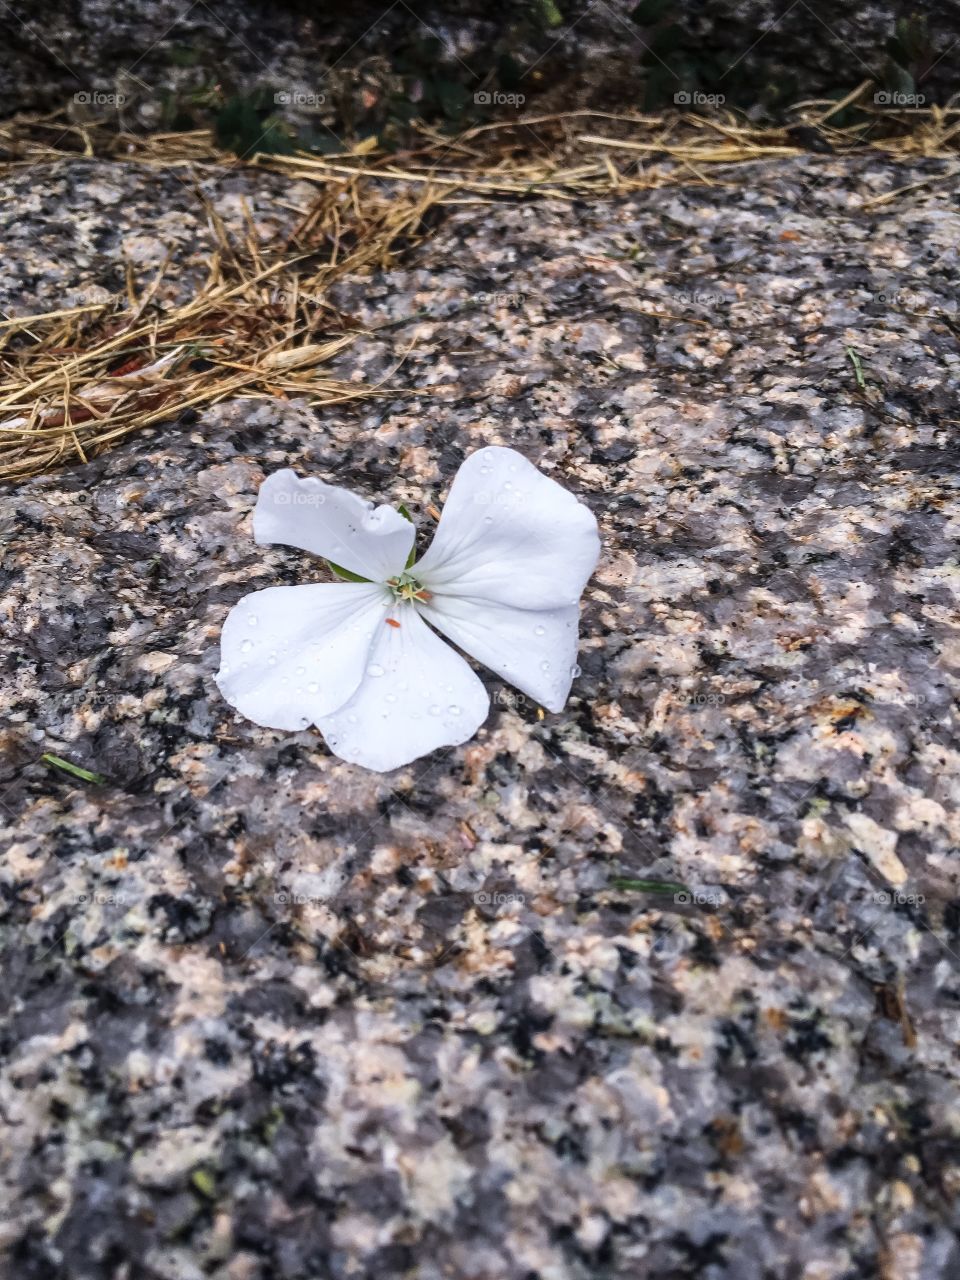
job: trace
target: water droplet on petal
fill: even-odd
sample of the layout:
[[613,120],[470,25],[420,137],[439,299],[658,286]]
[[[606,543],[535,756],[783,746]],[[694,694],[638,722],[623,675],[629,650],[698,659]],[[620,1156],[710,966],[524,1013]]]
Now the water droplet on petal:
[[429,713],[433,716],[439,716],[441,713],[441,707],[435,704],[430,706]]
[[316,682],[312,682],[307,685],[307,692],[313,694],[317,693],[319,690],[319,684]]
[[461,708],[455,704],[450,704],[447,709],[450,715],[455,716],[459,716],[461,713]]
[[242,652],[246,653],[251,651],[254,647],[254,643],[251,639],[247,639],[242,642],[240,647]]
[[295,670],[295,674],[298,676],[302,676],[306,674],[306,670],[305,666],[300,665]]
[[258,625],[258,619],[256,615],[249,615],[247,621],[248,621],[248,625],[252,627]]
[[540,636],[544,635],[546,631],[545,627],[541,625],[535,626],[534,633],[535,635]]
[[367,674],[372,677],[380,677],[385,674],[384,669],[381,665],[374,663],[367,666]]
[[397,696],[391,693],[386,695],[386,701],[390,703],[395,703],[397,700]]
[[550,671],[550,663],[547,661],[542,661],[540,664],[540,669],[545,672]]
[[352,713],[347,715],[347,721],[352,724],[357,724],[357,716]]
[[581,674],[581,668],[579,664],[575,664],[571,667],[570,672],[571,676],[575,678]]
[[493,517],[488,515],[484,517],[484,523],[489,524],[493,523]]

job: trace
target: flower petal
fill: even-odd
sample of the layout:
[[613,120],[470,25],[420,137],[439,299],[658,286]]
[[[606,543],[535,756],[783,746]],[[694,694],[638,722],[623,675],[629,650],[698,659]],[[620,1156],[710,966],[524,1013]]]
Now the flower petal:
[[431,547],[409,572],[431,592],[492,601],[524,609],[552,609],[575,605],[598,559],[600,544],[595,517],[576,497],[512,449],[493,446],[474,452],[458,469]]
[[555,712],[563,709],[575,674],[578,643],[579,607],[570,604],[553,610],[525,610],[497,603],[437,594],[421,608],[422,615],[435,627],[466,652],[546,708]]
[[330,584],[270,587],[244,596],[227,615],[221,634],[221,667],[215,678],[225,699],[246,717],[263,726],[297,731],[327,715],[353,696],[364,674],[371,647],[393,605],[392,592],[378,584]]
[[393,616],[401,625],[383,627],[371,650],[365,677],[351,700],[317,723],[331,751],[343,759],[382,773],[395,769],[442,746],[460,744],[471,737],[489,713],[489,699],[484,686],[462,657],[430,630],[412,605],[401,605]]
[[316,477],[301,479],[293,470],[285,469],[270,475],[260,487],[253,522],[255,539],[258,544],[279,543],[298,547],[325,558],[371,581],[382,582],[403,571],[415,538],[415,526],[387,504],[378,507],[345,489],[327,484]]

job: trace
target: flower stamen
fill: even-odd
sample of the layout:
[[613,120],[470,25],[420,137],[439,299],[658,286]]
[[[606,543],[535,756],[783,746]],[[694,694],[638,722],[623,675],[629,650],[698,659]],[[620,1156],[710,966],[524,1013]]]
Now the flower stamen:
[[430,593],[423,588],[418,582],[406,573],[388,580],[387,584],[392,590],[397,600],[409,602],[417,601],[426,602],[432,598]]

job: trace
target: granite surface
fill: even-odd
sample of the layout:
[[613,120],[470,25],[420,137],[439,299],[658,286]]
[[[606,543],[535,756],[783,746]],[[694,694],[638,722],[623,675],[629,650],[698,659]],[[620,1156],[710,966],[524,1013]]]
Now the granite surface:
[[[521,202],[452,208],[438,235],[389,272],[339,285],[335,305],[373,330],[339,358],[341,376],[373,381],[410,351],[381,398],[325,409],[277,401],[237,401],[135,438],[105,457],[2,493],[2,1034],[0,1040],[2,1275],[24,1280],[312,1280],[399,1277],[476,1280],[946,1280],[959,1274],[960,1100],[958,613],[958,213],[955,178],[935,159],[899,167],[871,157],[796,159],[604,202]],[[493,713],[474,741],[382,777],[331,758],[317,735],[263,730],[237,717],[214,688],[219,625],[248,590],[320,576],[307,555],[253,545],[249,517],[262,476],[286,465],[408,507],[426,525],[466,451],[492,441],[517,447],[590,504],[602,526],[604,558],[583,599],[581,674],[566,710],[553,716],[493,683]],[[73,206],[59,196],[92,179],[83,162],[32,175],[51,192],[4,239],[4,276],[43,293],[60,223],[78,221],[87,259],[61,252],[57,289],[93,287],[124,236],[180,235],[187,265],[197,236],[181,190],[125,165],[98,175],[124,198]],[[105,777],[96,785],[41,761],[46,752]]]

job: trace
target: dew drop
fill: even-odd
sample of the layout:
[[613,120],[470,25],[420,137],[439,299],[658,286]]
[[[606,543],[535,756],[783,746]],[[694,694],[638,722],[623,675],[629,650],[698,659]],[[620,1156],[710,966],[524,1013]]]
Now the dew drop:
[[459,716],[461,713],[461,708],[455,704],[450,704],[447,709],[450,715],[455,716]]
[[248,625],[252,627],[258,625],[258,619],[256,615],[249,615],[248,620]]
[[540,664],[540,669],[545,672],[550,671],[550,663],[547,661],[542,661]]
[[380,677],[384,675],[384,668],[378,664],[374,663],[367,666],[367,674],[372,677]]
[[570,672],[571,676],[575,678],[581,674],[581,668],[579,664],[575,664],[571,667]]
[[534,634],[538,636],[545,635],[546,629],[543,625],[538,625],[534,630]]
[[391,693],[386,695],[386,701],[390,703],[395,703],[397,700],[397,696]]
[[493,517],[488,515],[484,517],[484,523],[489,524],[493,523]]
[[298,666],[295,670],[295,674],[298,676],[302,676],[306,674],[306,670],[305,666]]
[[439,716],[441,713],[441,707],[435,704],[430,706],[429,711],[430,715],[435,716]]
[[352,713],[347,715],[347,721],[352,724],[357,724],[357,716]]
[[254,647],[254,642],[249,639],[245,639],[240,646],[242,652],[247,653],[251,651]]
[[313,694],[317,693],[319,690],[319,684],[316,682],[312,682],[307,685],[307,692]]

